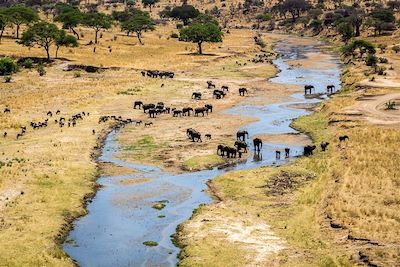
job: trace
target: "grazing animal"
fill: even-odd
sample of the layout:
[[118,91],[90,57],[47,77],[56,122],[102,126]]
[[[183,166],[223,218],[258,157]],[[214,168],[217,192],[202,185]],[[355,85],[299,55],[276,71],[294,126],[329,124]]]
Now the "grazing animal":
[[146,72],[145,71],[141,71],[142,76],[145,77],[146,76]]
[[245,141],[245,140],[247,134],[247,138],[249,138],[249,135],[247,131],[238,131],[236,134],[237,140],[241,141],[239,140]]
[[143,104],[142,107],[144,111],[145,114],[147,110],[154,109],[155,107],[155,105],[153,104]]
[[197,100],[201,100],[202,96],[203,95],[199,92],[194,92],[193,91],[192,96],[191,98]]
[[311,93],[312,95],[312,90],[315,90],[315,87],[312,85],[305,85],[304,88],[304,93],[306,96],[308,91],[310,95]]
[[198,143],[199,141],[202,142],[201,138],[201,134],[198,132],[192,132],[191,137],[192,141],[195,142],[195,139]]
[[224,154],[226,150],[227,147],[225,145],[221,145],[221,144],[217,146],[217,154],[223,156],[224,156]]
[[16,137],[17,140],[24,135],[22,133],[18,133]]
[[174,110],[173,113],[173,117],[177,117],[180,116],[181,117],[183,112],[181,111],[183,110]]
[[221,90],[224,91],[229,91],[229,87],[224,85],[224,86],[221,87]]
[[237,151],[241,151],[241,149],[244,149],[244,153],[247,153],[247,148],[248,146],[246,142],[242,141],[236,141],[234,144],[234,145],[237,149]]
[[344,141],[349,140],[349,137],[346,135],[342,136],[340,136],[339,139],[340,142]]
[[152,108],[150,109],[149,109],[148,113],[150,118],[156,118],[157,113],[158,113],[156,109]]
[[50,111],[48,111],[47,114],[47,116],[52,117],[53,113]]
[[193,108],[189,107],[185,108],[183,108],[182,111],[182,115],[184,116],[188,115],[186,116],[190,116],[190,112],[193,112]]
[[162,83],[161,86],[161,88],[164,87],[164,83]]
[[306,156],[308,156],[313,155],[313,151],[317,148],[316,147],[315,145],[312,146],[308,145],[304,147],[303,155]]
[[237,154],[237,150],[236,148],[228,147],[226,149],[228,159],[229,158],[236,158]]
[[139,109],[142,107],[143,103],[142,101],[135,101],[134,103],[134,107],[132,108],[136,109],[137,106]]
[[92,133],[94,136],[95,134],[95,130],[93,128]]
[[321,142],[320,146],[322,151],[326,151],[327,148],[329,144],[329,142]]
[[7,136],[7,132],[4,132],[3,137],[6,138]]
[[146,127],[149,127],[153,125],[153,123],[151,122],[147,122],[143,125]]
[[211,140],[212,137],[211,134],[205,134],[205,137],[209,140]]
[[142,123],[141,119],[140,121],[135,121],[136,126],[137,125],[140,125]]
[[208,89],[215,88],[216,88],[215,83],[214,85],[212,81],[207,81],[206,84],[207,82],[207,87]]
[[262,148],[262,144],[263,146],[262,140],[258,138],[254,138],[256,139],[253,139],[253,144],[255,152],[256,151],[260,151]]
[[290,154],[290,148],[286,148],[284,149],[285,151],[285,158],[289,158]]
[[58,115],[62,112],[59,110],[58,110],[56,111],[56,115]]
[[207,108],[207,111],[211,112],[212,114],[213,110],[213,106],[211,104],[207,104],[206,103],[205,108]]
[[10,113],[11,112],[10,108],[5,108],[4,111],[4,113]]
[[244,96],[246,92],[247,95],[248,94],[248,90],[245,88],[239,88],[239,94],[240,96]]
[[199,107],[201,108],[195,108],[195,114],[193,115],[197,116],[201,113],[204,118],[204,114],[207,114],[208,116],[208,109],[204,107]]
[[277,150],[275,151],[276,155],[276,159],[279,160],[281,157],[281,151]]
[[224,98],[226,94],[226,93],[220,90],[217,90],[217,89],[213,91],[213,97],[219,99]]

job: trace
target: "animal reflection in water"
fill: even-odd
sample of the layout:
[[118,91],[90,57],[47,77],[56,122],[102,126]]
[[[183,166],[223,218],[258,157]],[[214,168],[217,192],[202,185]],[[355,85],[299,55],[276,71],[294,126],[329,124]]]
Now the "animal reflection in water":
[[253,155],[253,161],[256,162],[262,161],[263,159],[262,153],[259,151],[255,151]]

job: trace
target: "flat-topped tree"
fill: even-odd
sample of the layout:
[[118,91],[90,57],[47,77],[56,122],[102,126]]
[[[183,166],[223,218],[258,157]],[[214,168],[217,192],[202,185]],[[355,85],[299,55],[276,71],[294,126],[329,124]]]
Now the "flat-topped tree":
[[186,27],[182,28],[180,31],[180,39],[181,41],[197,43],[198,47],[199,54],[202,54],[202,44],[205,42],[211,42],[215,43],[218,42],[222,42],[223,33],[220,28],[217,21],[208,15],[200,15],[199,17]]
[[4,14],[7,15],[11,23],[12,24],[16,25],[16,38],[19,39],[19,32],[21,25],[28,25],[39,20],[39,16],[38,15],[33,9],[27,7],[16,5],[18,6],[14,6],[7,8],[4,12]]
[[134,12],[130,18],[122,23],[120,28],[124,31],[126,31],[128,35],[133,32],[137,34],[136,35],[140,43],[140,44],[144,45],[141,39],[143,32],[152,31],[155,29],[155,23],[151,17],[150,16],[148,12],[144,12],[137,10],[139,11]]
[[60,29],[59,34],[55,41],[56,49],[55,57],[58,58],[58,54],[59,48],[63,46],[66,47],[78,47],[79,45],[77,40],[78,39],[71,35],[68,35],[65,30],[61,30]]
[[182,21],[184,25],[188,25],[190,19],[196,18],[196,17],[200,15],[200,11],[191,5],[181,5],[183,6],[178,6],[173,8],[169,13],[169,17],[181,20]]
[[112,26],[112,22],[113,22],[111,17],[105,14],[96,12],[92,12],[94,13],[86,13],[84,16],[83,20],[83,24],[94,29],[95,31],[95,42],[97,45],[98,41],[98,32],[102,29],[110,29]]
[[4,10],[0,9],[0,44],[2,39],[2,38],[5,28],[9,25],[10,21],[9,22],[9,17],[2,12]]
[[76,32],[75,27],[82,23],[84,16],[78,9],[73,9],[66,12],[61,13],[61,14],[56,17],[55,17],[54,21],[62,22],[63,23],[63,27],[64,29],[68,29],[73,32],[76,36],[78,40],[80,39],[79,34]]
[[[41,21],[31,26],[23,33],[19,44],[26,46],[31,47],[37,46],[44,49],[47,55],[47,60],[50,61],[50,50],[51,46],[56,44],[57,40],[60,40],[60,37],[64,31],[60,31],[56,25],[48,22]],[[72,38],[77,39],[73,36],[69,35],[69,39],[68,43],[70,43]],[[66,44],[58,44],[61,46]]]
[[153,6],[158,2],[160,1],[158,0],[142,0],[142,3],[145,8],[148,7],[149,7],[149,11],[151,12],[151,10],[152,6]]

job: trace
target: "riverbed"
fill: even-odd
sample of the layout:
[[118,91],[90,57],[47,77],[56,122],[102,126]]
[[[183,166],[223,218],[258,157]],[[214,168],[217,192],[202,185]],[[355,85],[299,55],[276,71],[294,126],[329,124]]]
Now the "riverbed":
[[[179,249],[171,242],[171,235],[174,234],[178,225],[189,218],[194,210],[201,204],[207,204],[214,200],[205,192],[207,181],[227,172],[255,168],[264,166],[284,164],[302,154],[302,145],[282,142],[265,143],[260,154],[253,154],[247,159],[238,164],[223,168],[176,174],[166,172],[159,168],[152,166],[127,162],[117,158],[121,151],[116,140],[119,132],[113,131],[107,137],[99,162],[108,162],[132,170],[132,174],[99,177],[98,182],[102,187],[88,207],[88,214],[76,221],[64,247],[65,251],[81,266],[176,266]],[[278,76],[270,80],[272,83],[285,84],[296,86],[308,84],[314,85],[317,93],[325,93],[327,85],[335,85],[336,89],[340,89],[340,62],[334,55],[324,56],[328,53],[321,50],[318,43],[311,45],[299,45],[294,42],[278,42],[274,50],[283,56],[273,61],[279,70]],[[289,125],[298,117],[309,113],[308,109],[302,108],[320,102],[322,99],[306,99],[303,94],[303,90],[299,89],[298,93],[291,95],[285,102],[265,105],[249,105],[249,100],[225,111],[226,113],[239,116],[254,117],[257,121],[240,127],[250,132],[250,138],[246,141],[251,141],[253,136],[286,134],[301,135]],[[324,61],[302,66],[294,66],[289,63],[294,60],[307,58],[311,53],[315,59],[320,54]],[[291,158],[275,159],[275,151],[290,148]],[[151,207],[158,202],[165,204],[165,208],[158,210]],[[159,245],[150,247],[143,245],[144,241],[155,241]],[[140,179],[145,182],[128,184],[122,181]]]

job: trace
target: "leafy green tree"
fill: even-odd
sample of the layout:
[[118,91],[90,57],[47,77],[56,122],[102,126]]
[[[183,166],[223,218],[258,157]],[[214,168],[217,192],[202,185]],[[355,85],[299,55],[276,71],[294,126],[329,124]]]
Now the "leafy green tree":
[[354,41],[347,45],[343,46],[341,50],[344,55],[346,56],[355,55],[355,51],[358,49],[360,53],[360,57],[361,57],[366,53],[371,54],[375,54],[376,52],[375,46],[370,42],[365,40],[359,39],[354,40]]
[[2,12],[4,10],[0,10],[0,42],[1,44],[2,37],[5,29],[9,24],[9,17]]
[[190,19],[196,18],[200,13],[198,9],[191,5],[181,5],[183,6],[179,6],[175,7],[170,11],[169,16],[173,18],[178,19],[182,21],[184,25],[188,25]]
[[68,35],[65,30],[60,30],[55,42],[56,47],[56,51],[55,55],[56,59],[58,56],[58,52],[60,47],[64,46],[65,47],[78,47],[79,45],[77,40],[78,39],[71,35]]
[[99,13],[96,12],[92,13],[88,13],[84,15],[83,24],[94,29],[95,31],[95,42],[97,45],[98,41],[98,32],[102,29],[110,29],[112,26],[112,22],[113,22],[111,17],[102,13]]
[[153,6],[158,2],[160,1],[158,0],[142,0],[142,3],[145,8],[148,7],[149,7],[149,11],[151,12],[151,10],[152,6]]
[[15,62],[15,61],[8,57],[3,57],[1,58],[0,59],[0,76],[9,75],[17,71],[17,65]]
[[18,6],[13,6],[6,9],[4,13],[9,17],[10,22],[14,25],[16,25],[16,38],[19,39],[19,32],[21,25],[28,25],[39,20],[39,16],[38,15],[33,9],[27,7],[16,5]]
[[84,17],[82,13],[77,9],[74,9],[69,11],[61,13],[61,14],[56,17],[55,17],[54,21],[62,22],[63,23],[63,27],[64,29],[68,29],[73,32],[76,36],[78,40],[80,39],[79,34],[76,32],[75,27],[82,23]]
[[271,15],[264,13],[263,13],[256,15],[257,27],[258,28],[260,28],[260,24],[263,22],[268,21],[272,19]]
[[392,10],[388,9],[374,9],[369,15],[366,24],[368,27],[372,27],[374,30],[374,34],[377,35],[381,35],[382,31],[387,30],[394,29],[394,23],[396,19]]
[[223,34],[219,26],[213,22],[208,22],[202,23],[198,22],[194,22],[188,26],[181,29],[180,32],[180,39],[181,41],[197,43],[198,47],[199,54],[202,54],[202,44],[205,42],[222,42]]
[[137,34],[136,35],[140,43],[140,44],[144,45],[141,39],[142,37],[143,32],[152,31],[155,29],[155,23],[147,12],[136,12],[130,19],[120,25],[122,30],[127,32],[128,35],[133,32]]
[[290,13],[292,17],[292,22],[295,22],[296,18],[299,18],[302,11],[303,12],[308,10],[312,7],[311,6],[309,2],[305,0],[284,0],[280,5],[279,3],[277,8],[281,14],[283,14]]
[[[20,41],[19,42],[20,44],[25,46],[32,47],[37,46],[44,49],[47,55],[47,60],[50,61],[50,49],[52,45],[56,44],[57,40],[59,40],[62,31],[59,30],[55,24],[50,23],[42,21],[35,24],[31,26],[23,33]],[[75,38],[74,36],[73,36],[67,38]]]
[[336,29],[341,36],[343,41],[346,43],[352,38],[354,34],[354,30],[351,24],[346,20],[343,20],[337,24]]

